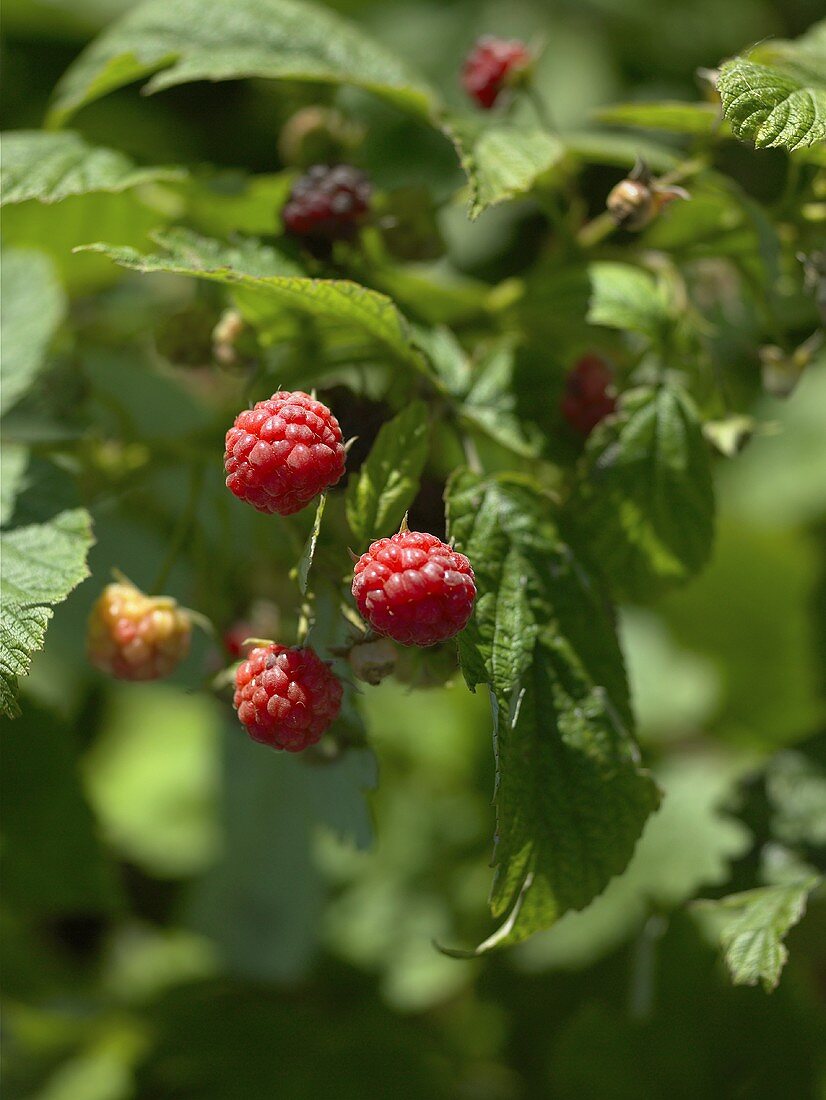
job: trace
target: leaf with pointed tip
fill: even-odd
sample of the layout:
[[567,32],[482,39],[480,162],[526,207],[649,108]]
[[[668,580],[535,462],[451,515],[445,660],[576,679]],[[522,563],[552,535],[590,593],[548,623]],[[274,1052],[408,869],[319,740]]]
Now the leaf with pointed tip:
[[615,104],[599,109],[596,114],[597,119],[605,124],[666,131],[672,133],[706,135],[712,133],[719,122],[719,110],[714,104],[673,101],[656,102],[635,102]]
[[307,595],[309,574],[312,564],[320,532],[322,520],[328,494],[322,493],[319,499],[312,529],[306,543],[297,567],[297,576],[299,588],[302,595]]

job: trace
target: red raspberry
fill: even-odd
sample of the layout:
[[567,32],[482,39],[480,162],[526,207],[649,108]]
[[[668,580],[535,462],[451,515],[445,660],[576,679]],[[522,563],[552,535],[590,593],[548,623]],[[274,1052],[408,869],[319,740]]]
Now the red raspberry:
[[564,395],[560,407],[564,417],[571,427],[583,436],[589,435],[596,425],[616,410],[616,398],[612,392],[613,382],[613,373],[609,365],[596,355],[586,355],[580,359],[567,376]]
[[375,541],[356,563],[352,590],[361,614],[375,631],[405,645],[429,646],[451,638],[465,627],[471,615],[476,594],[473,570],[467,558],[428,533],[402,531],[391,537]]
[[522,42],[515,40],[510,41],[490,36],[482,36],[466,58],[462,71],[462,84],[467,94],[486,110],[492,108],[502,90],[519,82],[532,62],[531,52]]
[[188,653],[191,639],[191,617],[170,597],[149,597],[129,582],[108,584],[95,604],[89,618],[87,638],[87,654],[91,663],[115,678],[133,681],[155,680],[170,675]]
[[225,468],[227,473],[226,484],[233,494],[263,512],[287,515],[297,512],[324,490],[340,481],[345,469],[345,453],[338,421],[326,406],[300,391],[275,393],[269,400],[258,402],[253,409],[241,412],[226,435]]
[[313,238],[327,241],[351,238],[370,207],[371,185],[364,173],[349,165],[343,164],[332,167],[321,164],[312,167],[295,182],[281,215],[287,231],[296,236]]
[[253,648],[236,672],[236,687],[233,702],[239,718],[252,739],[277,749],[298,752],[318,742],[322,735],[339,714],[342,696],[342,684],[326,663],[310,648],[290,648],[276,644]]

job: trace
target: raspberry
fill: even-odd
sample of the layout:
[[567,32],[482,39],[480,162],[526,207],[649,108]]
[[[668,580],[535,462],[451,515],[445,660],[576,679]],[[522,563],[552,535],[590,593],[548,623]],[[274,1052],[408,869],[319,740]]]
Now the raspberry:
[[239,718],[252,739],[277,749],[298,752],[316,743],[339,714],[342,696],[342,684],[326,663],[310,648],[289,648],[275,643],[251,651],[236,672],[236,687],[233,702]]
[[532,61],[531,51],[521,42],[516,40],[509,41],[491,36],[482,36],[464,62],[461,79],[465,91],[484,109],[491,110],[504,87],[515,85],[524,76]]
[[560,407],[564,417],[571,427],[583,436],[588,436],[595,426],[616,410],[616,399],[612,392],[613,373],[610,367],[597,355],[586,355],[580,359],[567,376],[564,395]]
[[87,651],[90,662],[103,671],[119,679],[138,681],[159,679],[171,674],[188,653],[191,639],[191,616],[170,597],[149,597],[129,582],[108,584],[95,604],[89,618],[87,638]]
[[226,435],[225,468],[227,473],[226,484],[233,494],[263,512],[287,515],[297,512],[321,492],[339,481],[345,470],[345,453],[339,424],[328,408],[304,392],[276,392],[269,400],[258,402],[253,409],[241,412]]
[[352,590],[361,614],[375,631],[405,645],[429,646],[452,637],[464,628],[471,615],[476,594],[473,571],[467,558],[428,533],[402,531],[391,537],[375,541],[356,563]]
[[296,236],[330,241],[351,238],[368,211],[371,192],[370,182],[362,172],[351,166],[343,164],[332,167],[317,163],[296,181],[282,212],[283,223],[287,231]]

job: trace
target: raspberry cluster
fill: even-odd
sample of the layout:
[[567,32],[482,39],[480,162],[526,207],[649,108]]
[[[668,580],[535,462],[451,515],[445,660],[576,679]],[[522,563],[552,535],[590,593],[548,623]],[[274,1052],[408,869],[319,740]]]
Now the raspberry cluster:
[[402,531],[393,536],[375,541],[356,563],[352,589],[359,611],[375,631],[405,645],[428,646],[451,638],[465,627],[472,613],[476,592],[473,570],[467,558],[429,533]]
[[328,408],[304,392],[276,392],[272,397],[239,414],[226,436],[225,465],[227,486],[235,496],[265,513],[292,514],[303,508],[317,495],[340,480],[345,470],[345,453],[339,423]]
[[586,355],[579,360],[567,375],[565,390],[561,403],[561,411],[568,424],[579,434],[586,436],[604,419],[616,410],[616,398],[613,391],[613,372],[606,362],[596,355]]
[[368,212],[372,188],[370,182],[363,172],[347,164],[332,166],[320,164],[312,167],[296,181],[282,212],[282,218],[286,230],[295,236],[327,241],[351,238]]
[[149,597],[129,582],[109,584],[95,603],[89,618],[87,638],[87,654],[92,664],[115,678],[132,681],[144,681],[162,678],[171,674],[188,653],[191,639],[191,616],[170,597]]
[[324,661],[310,648],[291,648],[275,644],[253,648],[237,669],[233,705],[251,738],[274,748],[298,753],[316,742],[339,714],[342,696],[342,684]]
[[487,35],[480,38],[464,62],[461,76],[463,88],[483,109],[488,110],[493,107],[504,88],[517,84],[524,75],[533,60],[531,53],[524,43],[516,40],[507,40]]

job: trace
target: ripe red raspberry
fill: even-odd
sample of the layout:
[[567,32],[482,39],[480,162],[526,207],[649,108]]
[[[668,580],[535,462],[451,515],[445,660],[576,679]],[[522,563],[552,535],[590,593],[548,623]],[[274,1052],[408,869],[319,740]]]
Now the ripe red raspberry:
[[296,181],[282,212],[285,229],[293,235],[328,241],[351,238],[368,211],[372,187],[368,179],[359,169],[343,164],[332,167],[318,163],[312,167]]
[[613,393],[613,373],[609,365],[596,355],[586,355],[580,359],[568,374],[561,404],[562,414],[571,427],[583,436],[589,435],[596,425],[616,410],[616,398]]
[[91,663],[113,677],[133,681],[153,680],[169,676],[188,653],[191,639],[191,617],[170,597],[149,597],[129,582],[109,584],[95,603],[88,622],[87,653]]
[[287,515],[297,512],[324,490],[340,481],[345,469],[345,451],[338,421],[327,407],[301,391],[279,392],[239,414],[226,436],[225,466],[227,487],[238,497],[263,512]]
[[233,702],[239,718],[252,739],[277,749],[298,752],[316,743],[339,714],[342,696],[342,684],[326,663],[310,648],[290,648],[276,644],[253,648],[236,672],[236,687]]
[[451,638],[465,627],[471,615],[476,594],[473,570],[467,558],[428,533],[402,531],[391,537],[375,541],[356,563],[352,590],[361,614],[375,631],[405,645],[429,646]]
[[465,60],[462,71],[462,84],[466,92],[484,109],[491,109],[504,88],[518,83],[524,76],[532,61],[531,51],[521,42],[516,40],[506,40],[490,36],[482,36]]

